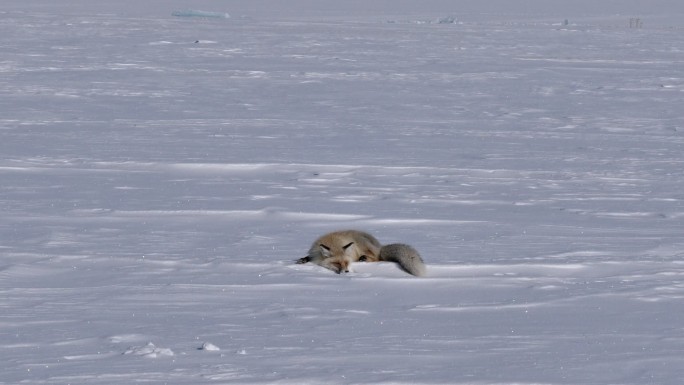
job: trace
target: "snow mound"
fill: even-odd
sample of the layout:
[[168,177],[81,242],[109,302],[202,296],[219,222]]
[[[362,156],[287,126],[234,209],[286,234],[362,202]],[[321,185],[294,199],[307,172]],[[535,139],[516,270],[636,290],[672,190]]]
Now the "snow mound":
[[220,351],[220,348],[213,344],[208,342],[205,342],[199,349],[199,350],[208,351]]
[[453,16],[448,16],[440,18],[435,22],[438,24],[453,24],[457,23],[457,18]]
[[166,348],[159,348],[155,346],[151,341],[147,345],[143,346],[133,347],[129,347],[128,350],[123,355],[129,355],[140,356],[148,358],[156,358],[166,356],[174,356],[174,352],[170,349]]

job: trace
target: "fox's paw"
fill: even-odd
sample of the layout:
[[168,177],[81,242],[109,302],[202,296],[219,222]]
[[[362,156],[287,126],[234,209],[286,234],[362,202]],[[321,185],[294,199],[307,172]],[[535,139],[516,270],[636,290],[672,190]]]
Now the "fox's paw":
[[303,264],[309,262],[310,262],[311,258],[309,256],[301,258],[296,261],[297,264]]

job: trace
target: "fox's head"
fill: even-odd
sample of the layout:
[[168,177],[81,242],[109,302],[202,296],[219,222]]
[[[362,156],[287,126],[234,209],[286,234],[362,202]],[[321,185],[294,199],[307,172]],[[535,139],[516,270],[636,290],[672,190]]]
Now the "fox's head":
[[307,256],[299,259],[296,263],[304,263],[311,262],[319,265],[339,273],[349,271],[350,264],[354,262],[361,262],[366,261],[370,262],[379,260],[380,243],[374,237],[367,233],[355,230],[346,230],[328,233],[320,237],[312,244]]
[[324,258],[325,264],[331,269],[339,273],[350,271],[350,266],[352,262],[374,262],[378,261],[378,257],[368,256],[361,253],[355,242],[348,242],[336,247],[334,243],[329,246],[323,243],[319,244],[321,254]]
[[354,248],[354,242],[350,242],[343,244],[338,244],[335,242],[327,244],[321,243],[319,245],[321,254],[325,257],[326,263],[338,273],[349,272],[349,266],[356,256],[356,251]]

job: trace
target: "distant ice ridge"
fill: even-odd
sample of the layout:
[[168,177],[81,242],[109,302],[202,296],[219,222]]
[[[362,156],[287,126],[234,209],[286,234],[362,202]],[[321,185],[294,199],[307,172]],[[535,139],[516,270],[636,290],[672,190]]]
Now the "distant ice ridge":
[[456,17],[452,16],[447,16],[439,19],[437,21],[438,24],[455,24],[457,21]]
[[172,12],[172,16],[181,17],[194,17],[215,18],[223,18],[227,19],[231,16],[227,13],[216,12],[197,10],[181,10]]
[[156,358],[164,356],[174,356],[174,352],[170,349],[166,348],[159,348],[155,346],[151,341],[147,345],[143,346],[134,346],[129,348],[128,350],[124,352],[124,355],[132,355],[145,357],[150,358]]
[[387,23],[396,24],[408,23],[411,24],[458,24],[458,19],[453,16],[446,16],[437,19],[429,20],[406,20],[402,21],[398,20],[387,20]]

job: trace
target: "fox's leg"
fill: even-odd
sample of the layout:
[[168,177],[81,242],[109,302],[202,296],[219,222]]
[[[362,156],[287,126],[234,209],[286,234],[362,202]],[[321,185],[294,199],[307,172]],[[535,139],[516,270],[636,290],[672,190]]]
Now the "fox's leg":
[[306,257],[301,258],[296,261],[297,264],[303,264],[311,261],[311,257],[310,256],[306,256]]
[[375,256],[374,256],[371,254],[364,254],[360,256],[358,260],[360,262],[377,262],[380,260]]

